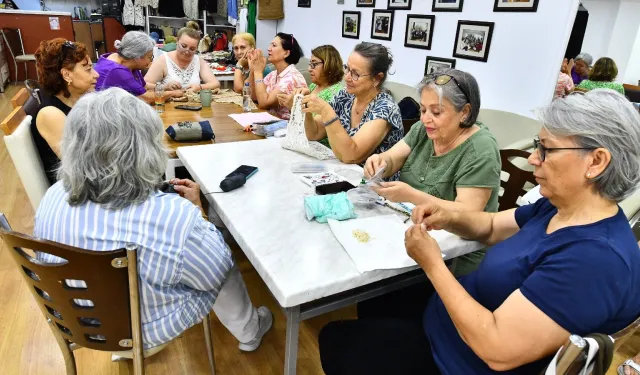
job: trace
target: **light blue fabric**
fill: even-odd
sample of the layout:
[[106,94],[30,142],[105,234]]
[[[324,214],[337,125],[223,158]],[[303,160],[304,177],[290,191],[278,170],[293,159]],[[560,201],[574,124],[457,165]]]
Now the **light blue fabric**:
[[357,216],[354,210],[354,206],[349,200],[345,192],[335,194],[322,195],[314,196],[309,196],[304,198],[304,202],[306,214],[308,220],[317,219],[315,220],[321,223],[327,223],[328,219],[332,219],[341,221],[356,218]]
[[[202,320],[212,309],[219,292],[233,264],[231,253],[215,226],[202,218],[199,208],[177,194],[154,193],[145,202],[117,210],[108,210],[91,201],[79,206],[72,206],[67,203],[68,195],[64,190],[62,182],[58,182],[47,191],[40,204],[35,219],[34,236],[89,250],[106,251],[123,248],[128,243],[138,244],[139,283],[144,347],[149,348],[168,342]],[[61,259],[51,255],[39,253],[37,258],[48,263],[60,263]],[[72,286],[82,287],[85,282],[69,281]],[[80,299],[77,304],[86,305]]]

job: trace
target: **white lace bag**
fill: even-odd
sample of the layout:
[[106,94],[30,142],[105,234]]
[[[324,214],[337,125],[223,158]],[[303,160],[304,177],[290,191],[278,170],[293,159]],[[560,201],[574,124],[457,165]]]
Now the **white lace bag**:
[[302,112],[301,101],[303,97],[302,95],[295,95],[294,100],[293,107],[291,112],[290,119],[287,126],[287,134],[282,143],[283,148],[298,152],[315,158],[320,160],[333,159],[336,157],[331,150],[318,142],[310,142],[306,135],[304,122],[305,118]]

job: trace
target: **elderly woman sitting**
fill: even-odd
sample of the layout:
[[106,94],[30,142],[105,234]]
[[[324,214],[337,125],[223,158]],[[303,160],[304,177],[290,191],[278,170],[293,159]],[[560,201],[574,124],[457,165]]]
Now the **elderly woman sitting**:
[[[190,180],[172,180],[176,194],[168,194],[158,191],[168,157],[163,147],[163,124],[151,107],[119,88],[113,88],[87,95],[78,101],[68,116],[61,147],[62,157],[58,182],[47,191],[36,213],[34,236],[90,250],[101,251],[123,248],[127,243],[137,243],[138,251],[144,349],[167,343],[201,320],[213,309],[220,320],[238,340],[240,351],[257,350],[263,336],[272,325],[272,315],[266,307],[255,308],[251,303],[245,285],[220,232],[202,216],[199,186]],[[59,259],[42,253],[41,260],[55,263]]]
[[[372,155],[365,163],[365,177],[369,178],[385,167],[383,177],[390,177],[400,171],[400,182],[383,182],[376,191],[382,196],[394,202],[409,202],[415,204],[436,203],[451,210],[497,212],[501,162],[496,140],[486,127],[477,121],[481,104],[479,87],[474,77],[468,73],[453,69],[426,76],[419,87],[421,102],[421,121],[413,125],[409,133],[393,147],[384,153]],[[455,259],[454,273],[459,276],[474,270],[483,258],[484,250]]]
[[[422,318],[416,320],[384,319],[329,323],[319,335],[322,364],[327,375],[344,374],[495,374],[506,370],[510,374],[539,374],[570,334],[586,335],[594,332],[612,334],[624,328],[636,319],[640,311],[640,251],[627,220],[617,203],[634,192],[640,181],[640,115],[622,95],[610,90],[595,90],[583,95],[571,95],[565,99],[557,99],[538,113],[544,126],[535,142],[538,150],[529,157],[544,198],[534,204],[498,213],[456,211],[432,202],[417,207],[413,214],[414,226],[408,230],[405,237],[407,252],[423,269],[435,288]],[[426,230],[438,228],[493,246],[476,272],[456,280],[445,266],[437,243]]]

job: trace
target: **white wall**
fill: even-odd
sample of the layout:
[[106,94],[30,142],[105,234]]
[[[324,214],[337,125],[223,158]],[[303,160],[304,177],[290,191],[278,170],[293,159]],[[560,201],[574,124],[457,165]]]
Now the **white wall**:
[[594,57],[594,61],[601,57],[607,56],[611,39],[611,35],[618,15],[621,0],[582,0],[582,4],[589,12],[589,18],[583,44],[582,51],[589,53]]
[[621,2],[615,24],[613,28],[609,45],[608,56],[614,60],[617,64],[619,73],[617,81],[626,81],[626,73],[635,43],[637,34],[640,27],[640,19],[638,16],[640,13],[640,1],[636,0],[627,0]]
[[640,27],[636,36],[635,41],[628,64],[626,72],[624,76],[623,82],[629,84],[638,85],[640,78]]
[[[578,0],[540,1],[537,13],[493,13],[494,0],[465,0],[463,13],[437,12],[432,49],[431,51],[403,47],[407,14],[431,14],[431,1],[415,0],[411,11],[396,11],[392,42],[373,40],[392,48],[395,60],[392,70],[396,72],[388,80],[414,86],[423,76],[426,55],[431,55],[451,59],[458,20],[494,21],[495,27],[488,62],[484,63],[457,58],[457,68],[472,73],[480,84],[483,107],[504,110],[532,116],[531,110],[547,103],[551,100],[561,63],[578,7]],[[324,44],[333,44],[340,52],[345,60],[358,41],[370,41],[372,8],[355,8],[355,0],[347,1],[345,5],[337,5],[335,0],[313,0],[311,8],[297,8],[297,0],[285,0],[285,19],[278,22],[277,30],[294,34],[301,44],[307,57],[313,47]],[[361,12],[360,40],[341,38],[342,13],[346,10]],[[273,38],[274,32],[268,35],[258,32],[258,45],[264,45],[266,38]],[[387,0],[376,0],[378,10],[386,8]]]

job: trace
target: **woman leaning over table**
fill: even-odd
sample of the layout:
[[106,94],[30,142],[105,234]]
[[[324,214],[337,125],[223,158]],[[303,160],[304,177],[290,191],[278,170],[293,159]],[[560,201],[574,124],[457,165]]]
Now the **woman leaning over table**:
[[198,92],[203,89],[216,89],[220,87],[220,84],[214,75],[206,61],[200,58],[196,53],[201,34],[200,31],[190,27],[183,27],[178,31],[177,38],[177,50],[166,53],[155,60],[144,78],[150,87],[155,88],[155,83],[160,82],[166,86],[165,90],[189,90],[193,92]]
[[86,93],[95,87],[98,74],[92,67],[89,51],[82,43],[74,43],[61,38],[42,41],[35,55],[39,77],[39,82],[45,93],[42,97],[42,102],[32,118],[31,125],[31,133],[49,183],[54,184],[57,180],[56,171],[60,162],[60,144],[67,115],[79,99]]
[[268,109],[274,115],[283,119],[289,119],[290,113],[288,108],[279,104],[277,94],[291,94],[295,89],[308,88],[305,79],[295,66],[302,56],[302,50],[297,41],[292,34],[278,33],[270,44],[268,51],[268,62],[272,63],[276,69],[263,78],[263,72],[267,63],[262,51],[258,48],[248,54],[249,65],[255,80],[250,80],[253,100],[257,101],[259,109]]
[[375,43],[362,42],[356,46],[344,68],[346,88],[339,91],[329,103],[314,95],[306,95],[302,102],[305,121],[306,134],[309,140],[321,140],[327,136],[335,155],[341,162],[356,164],[363,163],[371,154],[384,152],[402,139],[403,129],[399,108],[390,95],[382,91],[382,87],[387,77],[389,69],[393,62],[392,55],[386,47]]
[[[96,71],[100,74],[95,88],[99,91],[107,89],[111,87],[119,87],[148,103],[153,103],[155,99],[154,85],[147,84],[144,79],[141,71],[149,67],[153,60],[153,49],[156,43],[146,34],[139,31],[130,31],[123,36],[122,40],[116,40],[114,44],[117,50],[117,53],[108,53],[101,56],[95,66]],[[184,95],[181,90],[165,91],[166,97],[178,97]]]
[[[406,251],[425,272],[436,291],[425,304],[423,295],[414,295],[415,308],[423,312],[418,319],[379,319],[335,322],[324,327],[319,336],[322,366],[327,375],[426,374],[539,374],[571,333],[584,336],[594,332],[612,334],[624,328],[636,319],[640,311],[640,252],[626,217],[617,204],[635,191],[640,181],[640,115],[626,98],[611,90],[600,89],[554,101],[538,113],[543,126],[536,144],[537,150],[528,157],[544,198],[533,204],[498,213],[455,211],[436,202],[429,202],[416,208],[413,213],[414,226],[405,233]],[[426,230],[439,228],[492,247],[476,272],[456,280],[443,261],[440,247]]]
[[[232,39],[233,50],[234,56],[237,61],[234,73],[234,91],[241,94],[245,84],[254,80],[251,70],[249,69],[248,54],[256,48],[256,44],[254,36],[249,33],[240,33],[235,35]],[[266,66],[263,72],[263,76],[267,76],[271,71],[270,66]]]

